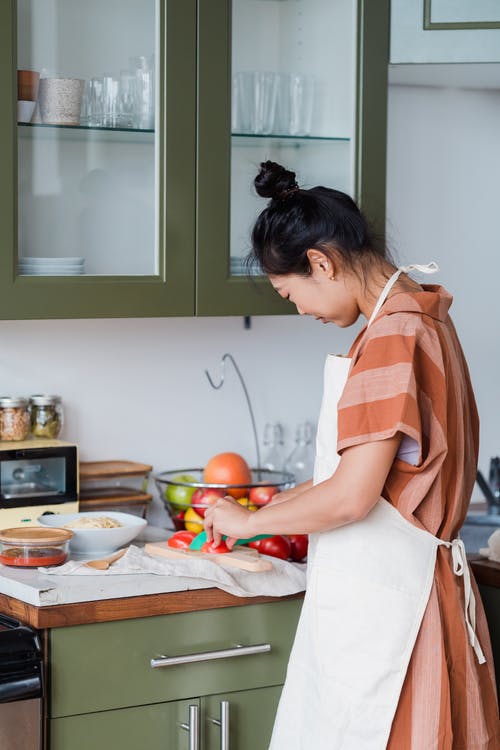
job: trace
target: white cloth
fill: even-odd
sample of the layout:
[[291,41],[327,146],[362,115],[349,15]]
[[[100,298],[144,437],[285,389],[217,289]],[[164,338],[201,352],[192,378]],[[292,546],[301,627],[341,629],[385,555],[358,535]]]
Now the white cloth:
[[[382,750],[386,747],[404,679],[432,587],[438,546],[444,542],[407,521],[390,503],[381,498],[364,520],[310,536],[308,560],[308,584],[269,750]],[[341,459],[337,454],[337,406],[348,376],[350,359],[329,355],[325,364],[324,391],[317,432],[316,457],[313,481],[317,484],[331,477]],[[464,575],[466,594],[466,616],[470,637],[479,658],[484,659],[475,635],[474,605],[463,544],[457,540],[445,544],[452,549],[455,573]],[[368,325],[374,320],[390,289],[406,266],[391,277],[376,305]],[[436,270],[434,263],[426,271]]]
[[493,531],[488,540],[488,547],[482,548],[479,551],[480,555],[489,559],[495,562],[500,562],[500,529]]
[[91,575],[96,576],[121,575],[145,573],[195,579],[212,582],[217,587],[237,596],[285,596],[304,591],[306,582],[306,564],[292,563],[276,558],[265,557],[273,562],[273,570],[259,573],[237,569],[228,569],[210,560],[191,558],[185,560],[161,558],[147,554],[144,549],[131,545],[124,556],[111,565],[107,570],[99,571],[85,566],[83,561],[72,560],[60,566],[40,568],[37,569],[47,575]]

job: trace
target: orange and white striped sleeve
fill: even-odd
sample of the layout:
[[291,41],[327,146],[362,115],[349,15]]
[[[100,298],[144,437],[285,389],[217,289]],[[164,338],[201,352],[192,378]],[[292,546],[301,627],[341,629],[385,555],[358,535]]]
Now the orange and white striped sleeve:
[[[399,432],[406,435],[418,445],[418,464],[422,462],[422,417],[419,406],[418,389],[418,373],[422,363],[414,325],[400,327],[400,316],[391,315],[383,317],[379,324],[374,324],[355,359],[338,406],[338,441],[337,448],[339,453],[351,446],[391,438]],[[420,321],[420,316],[411,316]]]

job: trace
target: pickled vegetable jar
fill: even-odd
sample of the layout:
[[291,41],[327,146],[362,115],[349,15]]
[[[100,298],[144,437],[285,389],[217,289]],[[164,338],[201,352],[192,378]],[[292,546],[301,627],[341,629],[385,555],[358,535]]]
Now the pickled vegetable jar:
[[7,397],[0,397],[0,441],[21,441],[25,439],[29,433],[30,429],[30,424],[29,403],[27,398],[6,396]]
[[34,437],[49,438],[57,438],[61,430],[63,422],[63,412],[60,397],[55,395],[33,395],[31,398],[31,432]]

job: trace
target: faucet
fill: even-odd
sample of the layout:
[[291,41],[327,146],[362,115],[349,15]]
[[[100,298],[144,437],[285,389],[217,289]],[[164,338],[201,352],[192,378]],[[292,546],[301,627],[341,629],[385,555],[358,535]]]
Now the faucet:
[[488,515],[500,515],[500,457],[491,458],[489,477],[489,482],[487,482],[481,471],[477,470],[476,480],[487,502],[488,510]]

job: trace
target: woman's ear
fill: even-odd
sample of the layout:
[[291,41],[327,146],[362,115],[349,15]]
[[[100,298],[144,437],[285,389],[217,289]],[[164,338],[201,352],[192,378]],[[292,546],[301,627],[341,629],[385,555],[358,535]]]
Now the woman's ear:
[[333,261],[324,253],[314,248],[312,248],[307,250],[307,255],[312,271],[324,276],[329,279],[334,278],[335,274],[335,269]]

